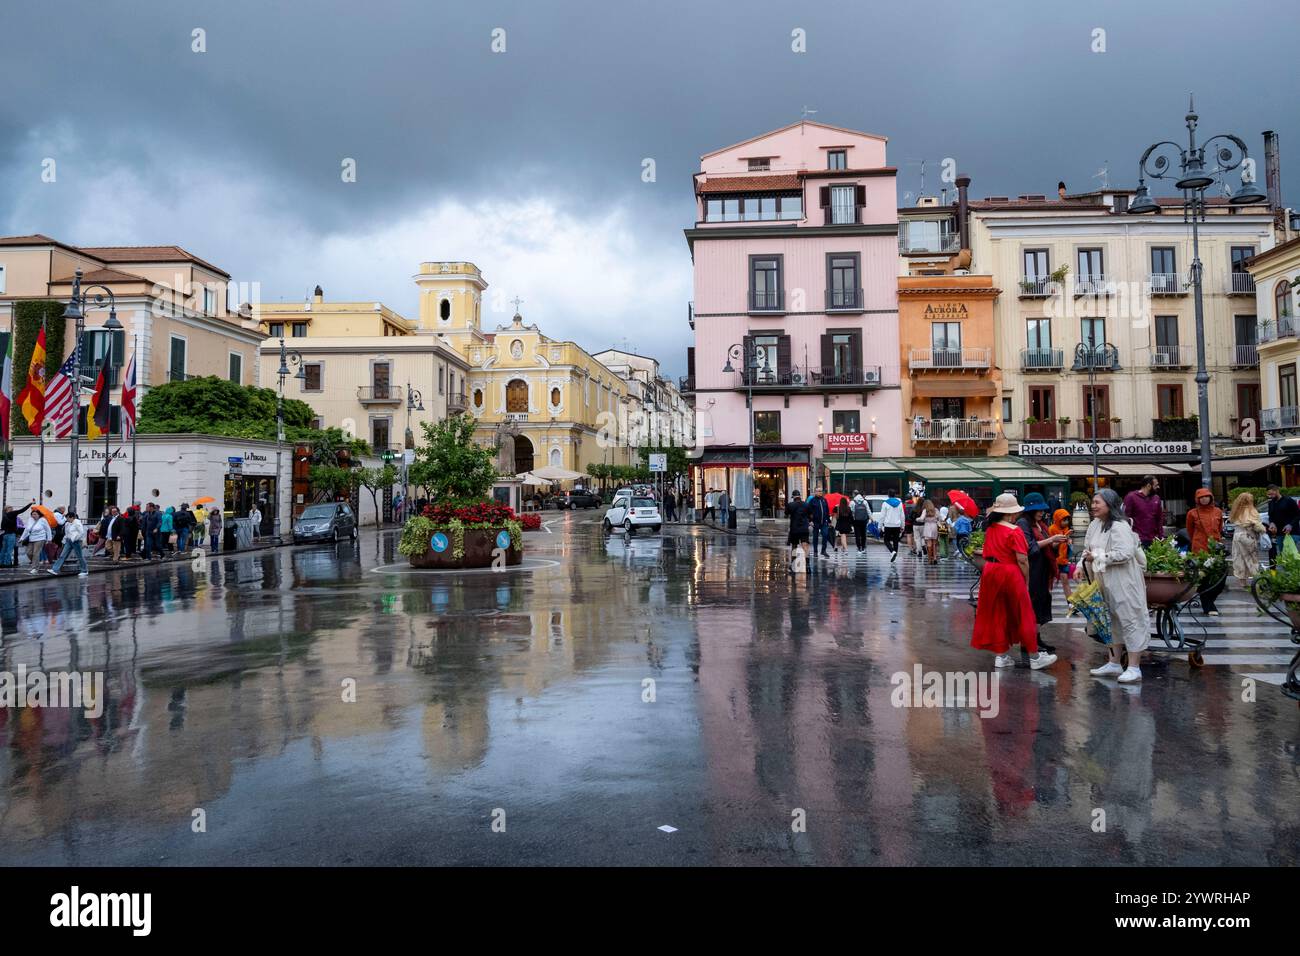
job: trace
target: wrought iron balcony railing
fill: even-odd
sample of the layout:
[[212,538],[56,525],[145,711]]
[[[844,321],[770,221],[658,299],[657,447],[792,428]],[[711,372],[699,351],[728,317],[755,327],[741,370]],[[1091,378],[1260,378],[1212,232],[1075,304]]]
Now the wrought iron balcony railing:
[[1185,277],[1176,273],[1150,273],[1148,279],[1151,295],[1185,295],[1188,291],[1188,283]]
[[1026,372],[1059,371],[1064,367],[1064,353],[1062,349],[1046,348],[1027,348],[1021,350],[1021,369]]
[[997,438],[996,423],[991,419],[936,418],[930,419],[913,420],[912,429],[912,442],[991,442]]
[[1120,368],[1118,351],[1115,346],[1108,344],[1093,346],[1085,344],[1075,350],[1072,370],[1085,372],[1089,370],[1104,371],[1112,371]]
[[1231,295],[1254,295],[1256,290],[1253,276],[1247,272],[1231,272],[1225,283],[1225,293]]
[[1300,409],[1296,406],[1285,406],[1281,407],[1267,408],[1261,410],[1261,418],[1262,428],[1266,431],[1274,431],[1300,428]]
[[1186,368],[1193,364],[1192,348],[1186,346],[1176,345],[1157,345],[1152,348],[1149,358],[1149,364],[1152,369],[1165,368]]
[[991,359],[991,348],[955,348],[951,349],[909,349],[909,367],[913,369],[986,369],[990,367]]

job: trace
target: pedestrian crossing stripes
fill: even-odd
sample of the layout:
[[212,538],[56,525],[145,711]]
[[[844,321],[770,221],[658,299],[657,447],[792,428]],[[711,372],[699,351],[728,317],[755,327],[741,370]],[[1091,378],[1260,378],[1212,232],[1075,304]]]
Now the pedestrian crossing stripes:
[[[1220,616],[1203,615],[1198,607],[1189,608],[1179,617],[1187,638],[1207,641],[1202,653],[1205,667],[1223,667],[1268,684],[1281,685],[1297,647],[1291,639],[1289,628],[1260,613],[1246,592],[1235,587],[1218,598],[1217,605]],[[944,600],[967,600],[976,575],[973,569],[963,563],[952,562],[936,567],[921,566],[926,579],[916,583],[926,594]],[[1053,622],[1045,627],[1083,633],[1083,624],[1078,616],[1068,616],[1071,609],[1060,591],[1053,592]],[[1153,636],[1150,650],[1157,655],[1186,655],[1186,651],[1168,649],[1160,638]]]

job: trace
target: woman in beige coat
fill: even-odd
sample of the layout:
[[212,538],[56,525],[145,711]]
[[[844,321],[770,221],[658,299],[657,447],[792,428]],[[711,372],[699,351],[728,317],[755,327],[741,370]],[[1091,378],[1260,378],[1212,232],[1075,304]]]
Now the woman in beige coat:
[[[1085,563],[1099,582],[1111,617],[1112,642],[1108,647],[1107,663],[1089,671],[1094,676],[1117,676],[1120,683],[1135,683],[1143,678],[1137,661],[1150,640],[1150,625],[1144,575],[1146,556],[1140,541],[1123,512],[1121,500],[1112,489],[1103,488],[1092,499],[1091,511],[1093,518],[1085,536],[1085,550],[1074,576],[1081,577]],[[1120,665],[1120,650],[1128,651],[1128,664],[1126,668]]]
[[1259,571],[1259,548],[1260,538],[1265,529],[1251,493],[1243,492],[1237,496],[1231,507],[1230,520],[1234,527],[1232,546],[1232,559],[1233,573],[1244,587]]

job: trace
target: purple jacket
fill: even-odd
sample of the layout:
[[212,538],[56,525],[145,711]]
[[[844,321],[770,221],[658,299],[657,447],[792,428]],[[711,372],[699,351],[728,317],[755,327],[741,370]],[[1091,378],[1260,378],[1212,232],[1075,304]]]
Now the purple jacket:
[[1123,505],[1124,515],[1130,519],[1134,530],[1143,544],[1147,544],[1155,539],[1163,537],[1163,506],[1159,495],[1147,496],[1136,490],[1131,492],[1124,498]]

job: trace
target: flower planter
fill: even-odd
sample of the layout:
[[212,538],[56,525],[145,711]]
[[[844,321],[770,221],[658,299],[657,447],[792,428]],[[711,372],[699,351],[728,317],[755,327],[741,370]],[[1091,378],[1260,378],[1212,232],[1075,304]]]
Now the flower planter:
[[1151,607],[1169,606],[1186,599],[1192,593],[1194,586],[1187,583],[1182,576],[1169,573],[1148,573],[1144,574],[1147,603]]
[[424,554],[410,555],[410,564],[415,568],[440,570],[486,568],[492,567],[498,550],[504,551],[505,566],[516,566],[521,563],[523,554],[522,546],[517,548],[512,545],[509,531],[504,528],[493,529],[470,528],[463,530],[463,552],[458,558],[455,554],[455,536],[451,530],[437,531],[431,536],[429,545]]

